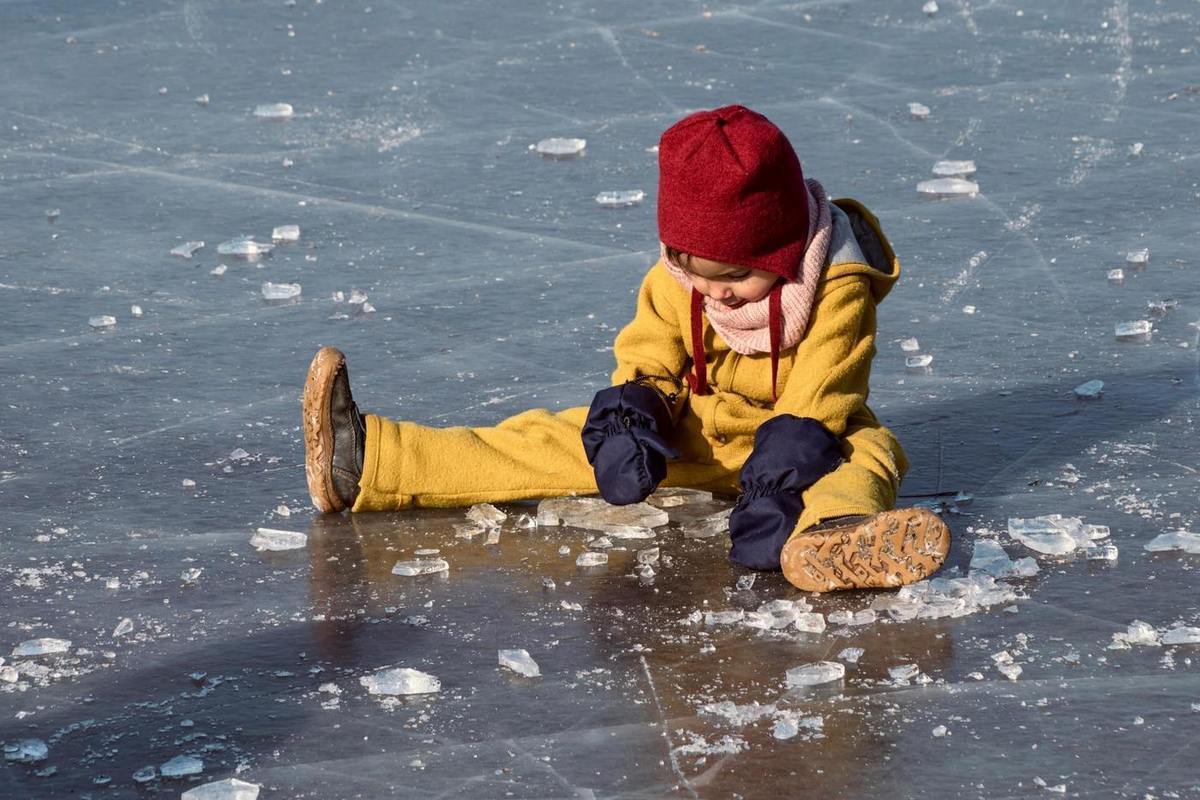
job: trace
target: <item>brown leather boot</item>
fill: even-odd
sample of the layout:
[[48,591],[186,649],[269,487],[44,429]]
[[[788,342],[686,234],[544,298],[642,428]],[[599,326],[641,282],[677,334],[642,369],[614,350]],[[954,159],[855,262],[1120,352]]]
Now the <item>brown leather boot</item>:
[[305,465],[307,482],[314,506],[323,513],[337,512],[353,506],[359,492],[358,484],[362,473],[365,445],[365,425],[351,394],[344,354],[335,348],[323,347],[314,357],[309,368],[302,399],[302,416],[306,453]]
[[785,578],[802,590],[818,592],[849,589],[892,588],[922,580],[932,574],[942,565],[949,550],[950,530],[944,521],[928,509],[910,508],[889,511],[870,516],[837,519],[791,536],[781,552],[781,563]]

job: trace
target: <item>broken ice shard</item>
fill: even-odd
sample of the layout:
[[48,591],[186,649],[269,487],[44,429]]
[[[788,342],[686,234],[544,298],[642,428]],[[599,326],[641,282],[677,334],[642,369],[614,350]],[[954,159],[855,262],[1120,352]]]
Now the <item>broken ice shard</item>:
[[796,630],[805,633],[822,633],[826,628],[826,622],[824,617],[820,613],[814,612],[805,612],[797,615],[793,623]]
[[222,243],[217,246],[217,251],[219,255],[241,258],[250,261],[258,260],[262,256],[268,254],[274,249],[274,245],[254,241],[252,237],[239,237]]
[[302,286],[298,283],[283,283],[263,282],[261,286],[261,292],[264,299],[269,300],[289,300],[298,297],[302,292]]
[[267,120],[284,120],[292,118],[294,114],[294,110],[292,105],[287,103],[273,103],[269,104],[261,104],[255,107],[253,114],[256,118]]
[[1118,561],[1119,553],[1117,546],[1110,544],[1101,544],[1095,546],[1084,548],[1084,556],[1089,560],[1098,561]]
[[703,617],[705,625],[715,625],[734,624],[743,620],[745,613],[742,609],[734,609],[723,611],[711,611],[705,612]]
[[35,763],[45,760],[48,755],[48,746],[43,740],[30,738],[4,744],[4,754],[6,760],[22,763]]
[[934,16],[938,13],[939,9],[938,3],[934,0],[928,0],[922,7],[922,11],[928,16]]
[[918,183],[917,188],[918,193],[928,196],[935,197],[976,196],[979,192],[978,183],[960,178],[948,178],[939,178]]
[[236,778],[231,778],[225,780],[204,784],[184,792],[181,796],[181,800],[257,800],[260,789],[260,785],[240,780]]
[[596,567],[608,565],[608,554],[604,552],[583,552],[577,558],[576,565],[580,567]]
[[930,371],[933,358],[931,354],[924,354],[905,357],[905,363],[906,369],[911,372],[925,373]]
[[109,315],[99,315],[88,318],[88,325],[94,329],[101,329],[113,327],[117,324],[116,317]]
[[1081,399],[1097,399],[1101,397],[1104,386],[1104,381],[1098,380],[1090,380],[1079,385],[1073,389],[1075,396]]
[[868,608],[856,612],[852,612],[847,610],[837,610],[830,612],[827,616],[828,623],[834,625],[857,626],[875,623],[877,615],[875,610]]
[[259,551],[282,551],[303,548],[307,546],[307,535],[304,533],[265,528],[260,527],[252,537],[249,543]]
[[1115,336],[1118,341],[1147,341],[1151,338],[1153,326],[1151,322],[1147,320],[1137,320],[1119,323],[1115,324]]
[[500,666],[507,668],[525,677],[540,677],[540,669],[537,663],[532,659],[527,651],[523,649],[498,650],[498,661]]
[[1107,272],[1107,280],[1113,283],[1122,283],[1125,277],[1123,269],[1119,268],[1111,269]]
[[649,528],[661,527],[669,523],[669,517],[666,512],[644,503],[617,506],[609,504],[602,499],[587,497],[568,497],[542,500],[537,508],[537,521],[539,526],[552,526],[561,525],[603,531],[607,526],[622,525]]
[[1064,518],[1058,515],[1049,515],[1030,519],[1012,518],[1008,519],[1008,532],[1013,539],[1038,552],[1051,555],[1063,555],[1073,552],[1077,546],[1086,546],[1087,542],[1080,521],[1076,518]]
[[852,647],[843,649],[838,655],[838,658],[848,663],[855,664],[861,659],[865,652],[864,648]]
[[997,670],[1007,678],[1015,682],[1023,672],[1022,666],[1011,663],[997,665]]
[[752,589],[756,580],[757,575],[752,573],[751,574],[743,575],[738,578],[736,582],[736,590],[743,591]]
[[[156,767],[151,765],[143,767],[134,772],[131,777],[137,783],[148,783],[158,779],[158,771]],[[185,793],[184,798],[188,795]]]
[[984,539],[980,539],[975,542],[974,549],[968,571],[986,573],[997,578],[1014,577],[1030,577],[1040,571],[1034,559],[1028,557],[1013,561],[998,543]]
[[37,656],[63,653],[69,651],[71,644],[70,640],[51,638],[38,638],[21,642],[12,652],[12,656]]
[[916,102],[908,103],[908,109],[911,116],[915,119],[926,119],[930,114],[930,108],[923,104]]
[[275,227],[272,232],[272,239],[276,242],[295,242],[299,240],[300,236],[300,230],[299,225],[291,224]]
[[598,205],[611,208],[632,206],[640,204],[644,200],[645,194],[643,190],[633,190],[631,191],[604,191],[597,194],[594,200]]
[[585,139],[579,138],[572,138],[552,137],[540,141],[530,147],[538,154],[548,158],[561,159],[577,157],[583,154],[587,144]]
[[412,668],[389,668],[361,678],[360,683],[373,695],[410,695],[435,693],[440,691],[440,680],[434,676]]
[[630,540],[655,538],[655,533],[652,529],[644,527],[627,525],[606,525],[599,528],[608,538]]
[[1161,633],[1160,640],[1162,644],[1167,645],[1196,644],[1200,644],[1200,627],[1183,626],[1179,626],[1167,630]]
[[189,241],[175,247],[170,250],[170,254],[176,256],[188,259],[192,258],[196,251],[203,248],[206,244],[202,241]]
[[434,559],[417,559],[406,561],[399,561],[392,567],[392,573],[399,576],[415,576],[448,572],[449,566],[445,559],[436,558]]
[[845,666],[838,662],[820,661],[788,669],[786,673],[786,683],[789,688],[796,688],[819,685],[838,681],[843,679],[845,675]]
[[918,665],[914,663],[896,665],[888,669],[889,676],[894,680],[899,681],[907,681],[913,679],[920,673],[920,669]]
[[131,306],[130,312],[132,317],[140,318],[145,314],[141,306],[136,304]]
[[488,528],[498,527],[507,517],[506,513],[497,508],[493,505],[486,503],[473,505],[466,513],[467,519]]
[[1159,552],[1179,550],[1189,554],[1200,554],[1200,534],[1181,530],[1159,535],[1144,546],[1144,549],[1150,552]]
[[112,636],[115,637],[127,635],[132,632],[134,628],[134,624],[130,618],[123,618],[113,631]]
[[161,776],[165,778],[181,778],[201,773],[204,768],[203,761],[199,758],[187,755],[181,755],[173,758],[161,765],[160,770]]
[[971,175],[976,172],[976,166],[974,160],[943,160],[935,163],[932,169],[933,174],[944,177],[965,177]]
[[908,338],[900,341],[899,345],[902,351],[906,353],[916,353],[920,351],[920,346],[919,341],[915,338]]

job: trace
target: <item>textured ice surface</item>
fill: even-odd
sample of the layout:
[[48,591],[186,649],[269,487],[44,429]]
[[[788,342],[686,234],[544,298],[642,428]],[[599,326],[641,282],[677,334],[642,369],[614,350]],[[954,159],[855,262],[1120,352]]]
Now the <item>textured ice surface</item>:
[[525,677],[539,677],[541,673],[539,666],[525,649],[502,649],[498,651],[499,665]]
[[441,686],[439,679],[432,675],[412,668],[390,668],[360,678],[360,683],[373,695],[420,695],[440,692]]
[[230,778],[201,785],[183,792],[180,800],[257,800],[261,785],[234,778]]
[[251,546],[260,551],[282,551],[305,548],[307,544],[307,537],[305,533],[259,527],[249,541]]
[[620,506],[612,505],[599,498],[578,497],[574,498],[554,498],[542,500],[537,507],[537,520],[539,525],[550,526],[561,525],[596,530],[604,530],[610,526],[630,526],[646,528],[653,528],[665,525],[670,521],[667,512],[643,503]]
[[[0,60],[8,89],[0,106],[0,640],[0,742],[41,738],[50,757],[32,766],[0,760],[0,798],[135,797],[134,771],[186,752],[205,758],[204,775],[159,784],[161,798],[230,775],[264,785],[260,797],[756,797],[1028,797],[1068,781],[1067,794],[1095,798],[1194,796],[1200,719],[1196,645],[1106,647],[1135,618],[1160,631],[1200,624],[1196,554],[1144,550],[1161,533],[1199,531],[1196,230],[1197,5],[1189,0],[1034,3],[948,2],[930,19],[919,0],[721,3],[601,3],[33,2],[0,3]],[[870,625],[821,631],[679,623],[690,614],[804,598],[814,619],[900,592],[807,595],[770,572],[737,594],[724,521],[738,477],[704,486],[717,500],[670,507],[653,540],[613,540],[609,569],[577,569],[587,533],[563,526],[457,539],[466,509],[418,506],[398,513],[315,515],[307,495],[298,403],[307,364],[322,344],[346,351],[356,400],[364,412],[434,426],[492,426],[528,408],[579,414],[614,374],[613,337],[635,312],[639,281],[658,256],[656,153],[662,130],[689,110],[742,102],[765,113],[791,137],[806,171],[834,197],[857,197],[876,215],[902,263],[901,278],[878,309],[870,407],[903,443],[910,463],[898,501],[940,503],[955,537],[942,577],[966,579],[979,540],[1043,561],[1037,576],[905,597]],[[1110,526],[1118,562],[1042,556],[1009,539],[1005,520],[1055,514]],[[443,679],[443,695],[368,699],[357,678],[394,665],[418,666]],[[914,190],[939,160],[976,160],[981,194],[935,202]],[[785,670],[856,647],[866,652],[830,690],[785,693]],[[738,728],[699,707],[726,699],[824,719],[820,733],[769,715]],[[247,233],[264,243],[281,224],[298,224],[303,236],[255,263],[216,253],[216,245]],[[281,503],[309,546],[284,554],[246,546],[256,526],[282,527]],[[496,649],[513,645],[535,652],[548,677],[526,682],[497,671]],[[392,564],[438,547],[454,579],[394,577]],[[587,138],[585,156],[543,160],[527,145],[555,135]],[[12,657],[16,645],[41,636],[72,640],[69,654]],[[895,664],[917,662],[934,683],[901,689],[885,684]],[[934,372],[907,372],[899,341],[916,337]],[[600,191],[645,190],[642,204],[613,210],[596,204]],[[1115,322],[1153,320],[1149,341],[1116,342]],[[660,548],[651,585],[633,576],[636,548]],[[265,302],[261,282],[303,284],[300,299]],[[987,655],[1004,648],[1024,672],[1010,684]],[[293,103],[287,123],[255,119],[256,104]],[[743,428],[724,405],[713,418],[685,425]],[[1103,400],[1079,402],[1073,387],[1102,379]],[[689,449],[687,460],[721,461],[725,447]],[[209,244],[186,260],[168,250],[201,239]],[[492,499],[512,518],[536,505]],[[128,616],[136,634],[113,641],[111,631]],[[378,312],[345,302],[357,287]],[[114,315],[116,326],[92,331],[95,315]],[[346,689],[336,709],[320,685]]]

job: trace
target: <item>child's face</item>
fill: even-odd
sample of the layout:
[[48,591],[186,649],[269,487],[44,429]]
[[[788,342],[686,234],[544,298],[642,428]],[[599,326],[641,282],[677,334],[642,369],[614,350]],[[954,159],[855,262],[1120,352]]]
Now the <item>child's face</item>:
[[773,273],[693,256],[683,266],[694,287],[702,294],[730,308],[734,308],[763,299],[780,278]]

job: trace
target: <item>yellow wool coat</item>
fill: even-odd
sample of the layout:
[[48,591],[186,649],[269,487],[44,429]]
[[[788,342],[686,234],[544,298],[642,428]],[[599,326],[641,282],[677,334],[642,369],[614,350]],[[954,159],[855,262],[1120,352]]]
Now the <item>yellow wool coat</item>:
[[[689,293],[674,280],[660,261],[649,270],[640,288],[635,318],[616,336],[614,385],[639,378],[676,397],[672,410],[674,426],[668,438],[682,456],[670,462],[663,486],[689,486],[729,494],[738,492],[738,473],[752,449],[755,430],[768,419],[783,413],[816,419],[842,440],[844,463],[803,492],[804,507],[797,531],[834,516],[875,513],[892,507],[908,462],[892,432],[881,425],[867,405],[870,369],[875,350],[875,308],[899,277],[900,266],[875,217],[855,200],[834,200],[834,235],[805,335],[797,345],[781,352],[778,367],[779,400],[772,402],[770,354],[739,355],[706,323],[704,334],[710,395],[693,396],[683,378],[692,367]],[[368,415],[364,470],[354,511],[395,509],[410,505],[454,506],[572,494],[594,494],[598,490],[579,437],[588,407],[577,407],[554,413],[539,408],[516,415],[492,427],[439,429]]]

